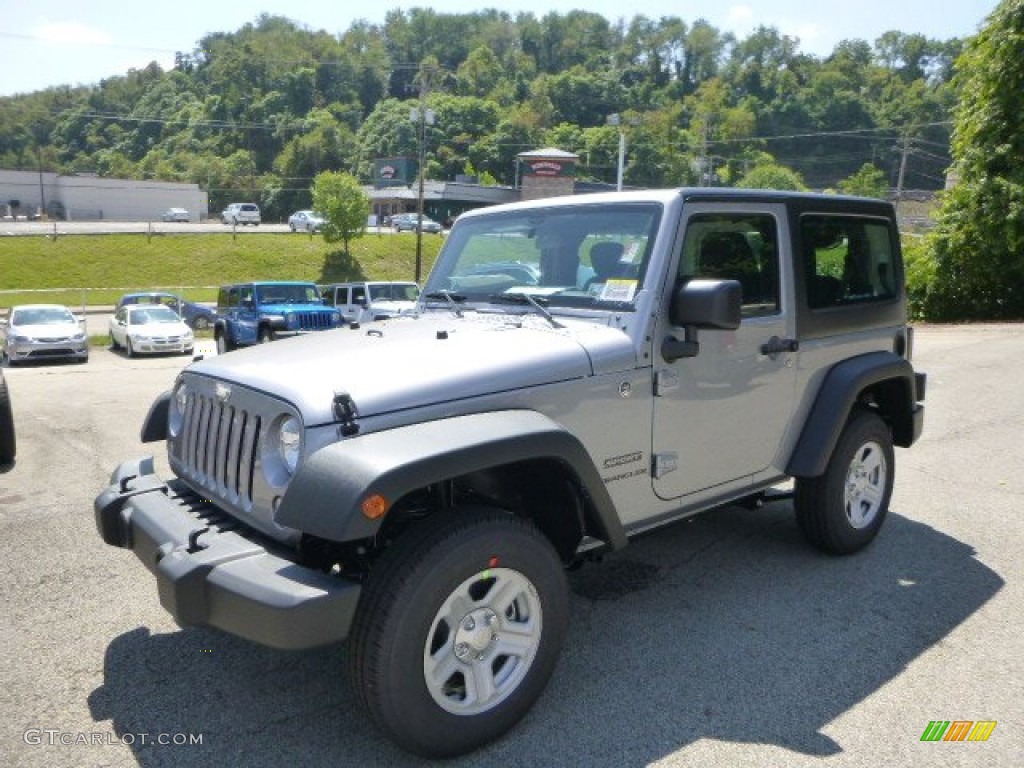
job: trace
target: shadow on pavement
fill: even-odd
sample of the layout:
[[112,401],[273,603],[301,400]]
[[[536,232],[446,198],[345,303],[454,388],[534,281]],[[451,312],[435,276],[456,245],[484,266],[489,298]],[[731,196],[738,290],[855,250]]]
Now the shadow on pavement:
[[[841,753],[844,748],[821,732],[825,725],[899,675],[912,661],[969,617],[1001,588],[1003,581],[974,557],[973,549],[931,528],[892,513],[876,542],[861,554],[840,559],[819,554],[801,541],[788,503],[775,503],[756,511],[730,508],[666,528],[570,575],[573,594],[569,641],[548,690],[525,720],[502,740],[455,763],[471,765],[641,765],[656,761],[699,739],[768,744],[815,757]],[[142,628],[115,638],[106,651],[103,683],[88,700],[94,720],[112,720],[116,734],[157,733],[203,734],[200,746],[135,745],[134,755],[143,766],[275,765],[420,765],[377,733],[352,702],[344,675],[345,647],[291,654],[267,650],[213,631],[195,629],[155,636]]]

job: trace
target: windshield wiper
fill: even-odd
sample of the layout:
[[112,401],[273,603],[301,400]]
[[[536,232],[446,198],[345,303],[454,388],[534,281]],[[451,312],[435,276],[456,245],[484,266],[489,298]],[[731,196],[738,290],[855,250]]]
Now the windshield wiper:
[[524,305],[527,304],[533,307],[555,328],[564,328],[565,326],[557,321],[554,317],[545,307],[546,299],[540,298],[536,298],[528,293],[522,292],[510,292],[508,293],[493,294],[488,298],[492,303],[504,303]]
[[458,305],[466,301],[467,297],[462,294],[452,292],[448,290],[440,290],[423,294],[423,298],[427,300],[441,300],[446,301],[456,317],[462,317],[462,309]]

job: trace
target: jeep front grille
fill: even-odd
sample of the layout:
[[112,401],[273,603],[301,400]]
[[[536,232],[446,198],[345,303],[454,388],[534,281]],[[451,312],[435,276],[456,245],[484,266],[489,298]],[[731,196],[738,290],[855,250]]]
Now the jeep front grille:
[[253,500],[253,490],[263,418],[236,406],[219,402],[215,397],[200,393],[193,393],[188,399],[184,417],[185,431],[178,445],[178,458],[185,476],[217,498],[222,498],[245,509],[250,508]]
[[298,313],[297,316],[301,330],[309,331],[326,330],[337,326],[331,322],[335,314],[329,310],[324,312],[318,312]]

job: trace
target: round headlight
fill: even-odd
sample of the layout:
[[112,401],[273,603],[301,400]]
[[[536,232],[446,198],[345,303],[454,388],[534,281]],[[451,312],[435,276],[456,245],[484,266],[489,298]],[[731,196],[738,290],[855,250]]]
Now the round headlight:
[[179,432],[183,423],[188,401],[188,387],[183,383],[179,383],[174,390],[172,395],[169,412],[169,421],[168,426],[171,435],[177,435]]
[[281,459],[290,474],[294,474],[297,467],[301,450],[301,431],[299,422],[296,418],[289,416],[280,425],[278,432],[278,452]]

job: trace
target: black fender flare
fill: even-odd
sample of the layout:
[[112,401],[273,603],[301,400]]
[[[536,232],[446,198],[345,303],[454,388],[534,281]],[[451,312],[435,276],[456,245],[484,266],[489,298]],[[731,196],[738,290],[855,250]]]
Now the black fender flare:
[[140,439],[142,443],[164,441],[169,437],[167,428],[172,394],[172,390],[167,390],[159,395],[152,403],[143,422],[140,434]]
[[917,380],[923,374],[916,374],[910,362],[892,352],[877,351],[851,358],[834,365],[825,376],[786,469],[787,474],[793,477],[814,477],[822,475],[846,422],[861,393],[868,388],[874,388],[880,398],[879,409],[892,429],[894,444],[906,447],[912,444],[920,433],[920,425],[923,419],[923,406],[918,403]]
[[409,493],[438,481],[523,460],[545,458],[559,461],[575,476],[600,528],[599,537],[615,549],[626,545],[626,537],[611,498],[589,454],[578,439],[554,421],[536,411],[506,410],[445,418],[362,435],[337,442],[316,451],[303,462],[282,499],[275,518],[278,523],[324,539],[342,542],[371,537],[377,533],[383,519],[371,520],[362,513],[362,503],[377,494],[392,504]]
[[218,318],[213,322],[212,326],[215,338],[218,335],[223,335],[227,337],[230,342],[231,337],[229,333],[228,321],[223,318]]

